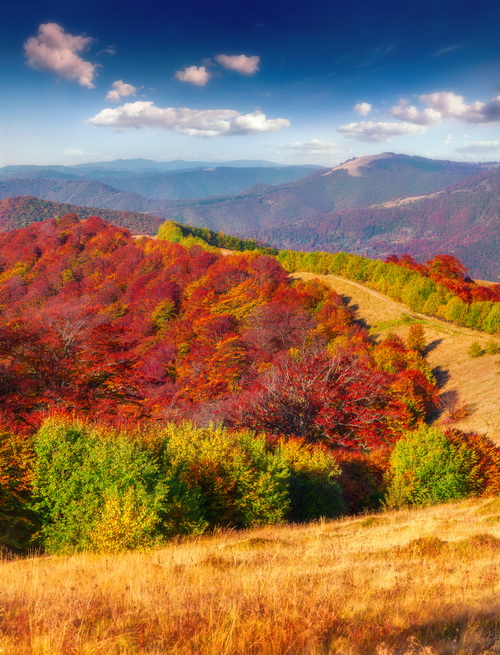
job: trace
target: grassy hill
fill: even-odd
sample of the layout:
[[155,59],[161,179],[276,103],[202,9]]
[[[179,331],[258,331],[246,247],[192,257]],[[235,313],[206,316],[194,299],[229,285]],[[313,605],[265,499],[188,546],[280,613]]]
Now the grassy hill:
[[82,554],[70,557],[42,557],[0,562],[3,610],[0,649],[4,655],[95,655],[178,654],[229,655],[247,653],[257,655],[434,655],[443,654],[482,655],[498,653],[500,648],[498,556],[500,552],[499,498],[474,500],[411,511],[389,512],[306,525],[282,526],[239,532],[223,532],[207,537],[171,543],[160,550],[109,555]]

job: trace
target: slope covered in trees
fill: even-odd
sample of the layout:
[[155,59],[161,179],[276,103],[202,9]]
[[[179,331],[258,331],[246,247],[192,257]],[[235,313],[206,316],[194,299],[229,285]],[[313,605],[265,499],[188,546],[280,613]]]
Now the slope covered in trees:
[[[148,199],[166,202],[179,199],[234,195],[257,185],[266,186],[290,183],[309,175],[318,166],[259,166],[257,161],[254,166],[225,166],[221,164],[207,164],[186,170],[176,170],[161,172],[161,168],[154,168],[151,161],[151,168],[134,167],[133,161],[128,170],[95,164],[76,168],[72,167],[7,167],[0,170],[0,195],[35,195],[49,200],[74,202],[78,194],[78,202],[106,208],[127,209],[123,204],[124,199],[131,203],[129,209],[149,209]],[[119,191],[137,195],[121,196]],[[115,195],[110,192],[111,186]],[[138,206],[141,201],[144,207]]]
[[[164,173],[146,168],[117,169],[88,165],[77,169],[53,166],[50,170],[12,167],[0,172],[0,197],[27,194],[48,200],[68,202],[93,207],[151,213],[183,223],[265,242],[279,248],[306,250],[344,251],[374,257],[409,254],[419,259],[430,258],[441,251],[452,254],[463,261],[474,277],[496,281],[498,277],[500,169],[494,165],[451,162],[384,153],[380,155],[355,159],[333,169],[323,169],[306,176],[307,167],[253,168],[222,167]],[[125,224],[118,215],[116,224],[129,228],[139,234],[154,234],[158,221],[132,218]],[[84,218],[88,212],[70,209]],[[274,187],[282,178],[290,181]],[[181,197],[192,196],[190,200],[172,200]],[[105,217],[115,223],[112,214]]]
[[93,416],[167,419],[188,417],[200,421],[221,420],[230,426],[248,427],[345,446],[368,445],[391,442],[401,429],[419,424],[434,408],[436,389],[425,360],[399,342],[374,346],[335,293],[322,284],[293,282],[273,258],[255,253],[226,256],[151,239],[133,240],[127,231],[116,228],[95,217],[80,222],[71,216],[0,235],[2,325],[0,339],[2,410],[6,422],[35,426],[45,411],[60,406]]
[[97,215],[116,226],[129,229],[136,234],[155,234],[164,220],[154,215],[144,213],[124,211],[100,209],[45,200],[31,196],[14,196],[0,200],[0,231],[6,231],[28,226],[34,223],[54,218],[58,219],[68,214],[73,214],[82,220]]
[[[500,491],[500,451],[486,437],[426,427],[437,416],[438,386],[425,356],[425,341],[417,325],[404,340],[393,334],[374,341],[339,295],[319,280],[294,281],[273,257],[254,251],[222,255],[212,246],[197,245],[224,236],[197,229],[186,235],[175,223],[164,226],[166,235],[191,246],[145,237],[138,239],[94,216],[82,221],[70,215],[0,235],[0,547],[22,550],[36,544],[51,553],[85,549],[108,551],[154,545],[176,534],[197,534],[221,525],[244,527],[287,520],[298,521],[377,508],[384,499],[393,506],[427,504],[474,494],[491,495]],[[444,259],[430,263],[426,274],[412,269],[414,262],[372,263],[434,284],[432,276],[448,279],[461,270],[455,261]],[[353,273],[364,269],[362,258],[344,255],[338,260]],[[404,443],[416,444],[425,456],[416,469]],[[290,264],[290,253],[281,253],[284,263]]]
[[260,231],[258,237],[283,248],[334,251],[342,250],[371,257],[385,257],[391,254],[409,254],[420,261],[430,258],[439,252],[446,252],[463,261],[474,277],[495,281],[499,280],[500,224],[500,169],[492,169],[436,193],[413,199],[402,199],[371,207],[350,209],[317,215],[312,219],[303,219]]

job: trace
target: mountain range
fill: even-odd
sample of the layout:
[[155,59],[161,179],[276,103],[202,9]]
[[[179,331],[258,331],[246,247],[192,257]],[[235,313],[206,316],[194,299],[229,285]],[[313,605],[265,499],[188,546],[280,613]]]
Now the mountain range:
[[[499,275],[498,256],[500,241],[499,201],[500,169],[497,165],[433,160],[391,153],[377,155],[354,158],[335,168],[303,166],[278,166],[270,162],[226,162],[222,165],[205,162],[154,162],[147,160],[120,160],[67,167],[8,166],[0,170],[0,198],[28,196],[71,205],[67,213],[89,214],[78,210],[81,206],[137,233],[155,233],[161,218],[263,241],[279,248],[336,251],[341,250],[375,257],[408,253],[423,260],[443,251],[462,259],[474,276],[497,281]],[[38,219],[32,201],[19,200],[0,206],[0,224],[6,229],[26,223],[26,215],[22,218],[20,207],[29,205],[33,221],[47,218],[49,210],[46,201]],[[64,208],[56,206],[53,215],[60,215]],[[101,210],[119,210],[119,216]]]

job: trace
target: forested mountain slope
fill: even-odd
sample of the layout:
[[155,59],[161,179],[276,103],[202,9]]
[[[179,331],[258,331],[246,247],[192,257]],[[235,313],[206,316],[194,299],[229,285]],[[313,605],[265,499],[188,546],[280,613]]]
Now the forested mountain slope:
[[58,219],[67,214],[74,214],[81,220],[97,215],[116,226],[129,229],[136,234],[155,234],[164,220],[151,214],[89,207],[45,200],[31,196],[12,196],[0,200],[0,230],[5,231],[25,227],[35,223],[54,218]]
[[[21,167],[20,177],[14,177],[17,166],[0,172],[0,197],[23,195],[37,196],[43,199],[100,208],[142,212],[173,219],[179,222],[266,242],[276,247],[306,250],[347,251],[375,257],[407,253],[422,259],[444,252],[453,254],[463,261],[475,277],[496,281],[498,277],[500,169],[494,165],[460,163],[385,153],[381,155],[357,158],[333,169],[318,170],[295,181],[269,186],[284,178],[293,179],[307,172],[307,167],[223,167],[162,173],[139,167],[131,170],[124,168],[61,167],[47,172],[37,168]],[[159,222],[153,217],[150,227],[144,219],[124,223],[117,215],[116,224],[125,225],[137,233],[153,234]],[[192,196],[190,200],[171,200],[181,196]],[[95,176],[95,179],[80,179],[81,175]]]
[[319,250],[334,252],[340,250],[372,257],[385,257],[391,254],[408,254],[422,261],[440,253],[452,254],[463,262],[474,277],[495,281],[500,280],[500,168],[483,171],[477,175],[437,192],[418,197],[392,201],[364,208],[357,208],[317,215],[312,218],[289,222],[279,227],[260,230],[256,236],[278,247],[294,249]]
[[354,159],[360,166],[346,165],[315,172],[299,181],[259,193],[201,203],[179,204],[172,208],[171,215],[174,220],[228,231],[232,216],[236,227],[245,225],[260,229],[283,225],[290,221],[311,217],[336,210],[366,206],[404,196],[414,196],[433,192],[478,173],[481,169],[479,165],[433,160],[390,153],[384,155]]
[[[374,345],[337,294],[321,283],[295,283],[274,258],[254,252],[226,255],[149,238],[133,239],[128,231],[112,226],[96,216],[80,222],[72,215],[0,234],[0,303],[3,309],[0,330],[1,415],[6,422],[33,427],[55,406],[110,420],[195,419],[204,425],[212,419],[233,426],[353,446],[392,442],[403,428],[418,425],[436,409],[437,389],[425,359],[402,343]],[[397,369],[386,365],[391,356],[398,359]]]

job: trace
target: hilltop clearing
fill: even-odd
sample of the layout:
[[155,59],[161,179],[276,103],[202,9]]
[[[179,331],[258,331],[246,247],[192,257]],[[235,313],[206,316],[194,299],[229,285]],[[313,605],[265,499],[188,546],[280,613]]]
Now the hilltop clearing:
[[483,655],[497,653],[500,646],[498,571],[500,547],[499,499],[485,499],[432,507],[424,510],[389,512],[301,526],[280,526],[240,532],[221,532],[213,536],[171,543],[164,549],[114,555],[80,555],[69,557],[43,557],[1,562],[3,616],[0,646],[3,655],[136,654],[160,655],[164,653],[213,655],[243,653],[258,655],[310,654],[353,655],[449,654]]

